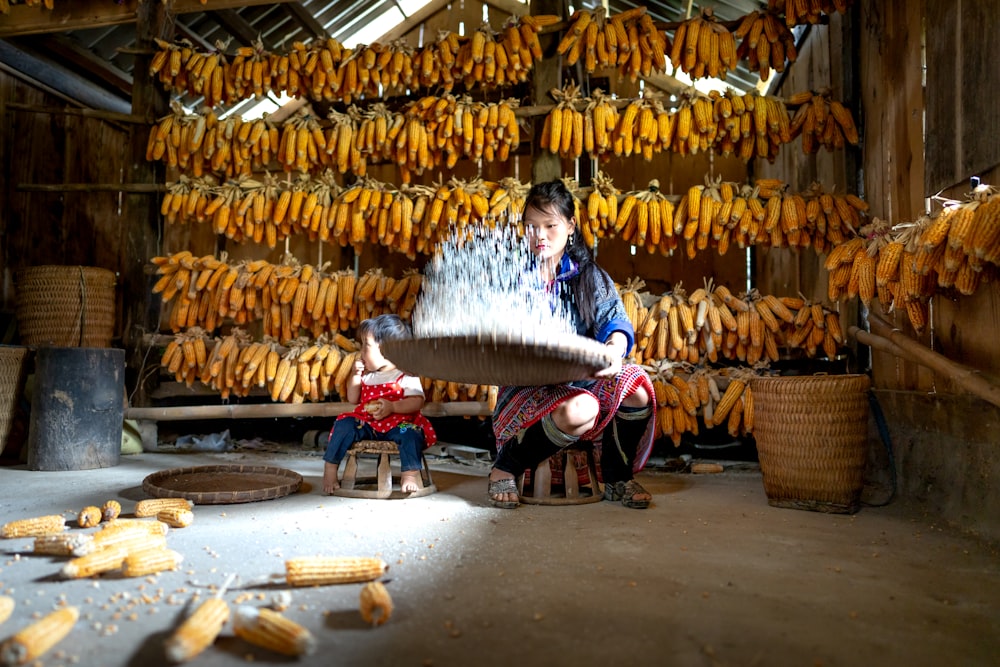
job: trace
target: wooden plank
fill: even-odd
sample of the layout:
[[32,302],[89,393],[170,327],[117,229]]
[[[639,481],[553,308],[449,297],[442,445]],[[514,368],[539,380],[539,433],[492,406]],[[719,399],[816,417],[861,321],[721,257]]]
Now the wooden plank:
[[[102,0],[82,0],[71,3],[57,3],[51,11],[20,4],[12,5],[8,14],[0,16],[0,38],[22,35],[63,32],[135,23],[140,0],[123,0],[121,4],[106,2]],[[203,4],[198,0],[175,0],[171,5],[172,15],[230,9],[236,9],[249,6],[285,3],[294,0],[208,0]]]
[[311,13],[303,7],[300,0],[292,0],[284,5],[284,7],[294,21],[315,38],[325,38],[329,36],[323,25],[319,23]]
[[412,30],[416,28],[433,16],[446,9],[450,4],[450,0],[433,0],[426,5],[390,30],[384,34],[376,41],[384,44],[400,38],[406,35]]
[[217,22],[231,35],[237,39],[239,43],[246,46],[250,46],[257,38],[258,34],[257,30],[241,17],[239,13],[233,9],[221,9],[215,11],[209,12],[210,16]]

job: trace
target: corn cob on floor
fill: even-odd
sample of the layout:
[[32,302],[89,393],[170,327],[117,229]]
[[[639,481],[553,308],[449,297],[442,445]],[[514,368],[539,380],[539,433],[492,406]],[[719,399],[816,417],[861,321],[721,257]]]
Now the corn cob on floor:
[[[179,569],[148,577],[58,580],[63,557],[31,555],[32,538],[3,540],[0,591],[17,601],[12,616],[0,628],[5,638],[61,604],[79,606],[80,619],[67,638],[42,657],[43,665],[165,665],[163,643],[189,609],[192,594],[208,595],[232,573],[239,576],[224,596],[231,606],[291,600],[282,613],[308,629],[318,642],[316,652],[295,662],[308,665],[636,665],[988,665],[1000,654],[1000,557],[995,547],[949,529],[897,503],[844,516],[769,507],[756,466],[738,464],[715,476],[646,471],[639,478],[655,497],[651,509],[636,512],[609,502],[565,507],[524,506],[514,511],[494,509],[485,502],[487,466],[432,463],[438,494],[396,502],[321,496],[322,459],[305,451],[295,454],[245,452],[190,454],[143,453],[124,457],[117,467],[87,471],[37,472],[18,465],[0,468],[0,522],[63,511],[70,520],[84,507],[118,499],[124,518],[131,515],[145,475],[168,468],[225,462],[279,465],[303,474],[308,488],[286,498],[249,504],[196,506],[192,525],[169,530],[167,544],[185,557]],[[366,626],[359,614],[360,583],[310,588],[255,584],[282,572],[285,558],[310,555],[382,557],[391,566],[383,580],[395,606],[390,621],[379,627]],[[289,659],[239,640],[228,623],[216,641],[190,663],[205,666],[288,663]]]

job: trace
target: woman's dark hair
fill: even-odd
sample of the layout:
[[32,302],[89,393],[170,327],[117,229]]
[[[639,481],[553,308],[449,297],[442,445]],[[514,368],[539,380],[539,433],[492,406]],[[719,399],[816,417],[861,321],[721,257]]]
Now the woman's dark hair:
[[412,334],[410,328],[397,314],[384,314],[362,321],[357,327],[357,337],[363,341],[369,334],[375,342],[380,344],[386,341],[403,340],[411,338]]
[[[586,245],[578,228],[570,237],[566,249],[567,254],[578,265],[579,273],[567,282],[580,313],[586,325],[590,326],[594,323],[596,308],[595,295],[615,290],[614,284],[605,272],[599,269],[594,260],[592,252]],[[525,199],[525,209],[530,208],[546,212],[559,214],[567,219],[574,219],[576,215],[576,201],[572,193],[561,180],[554,180],[533,185]],[[577,229],[581,223],[580,219],[576,219]]]

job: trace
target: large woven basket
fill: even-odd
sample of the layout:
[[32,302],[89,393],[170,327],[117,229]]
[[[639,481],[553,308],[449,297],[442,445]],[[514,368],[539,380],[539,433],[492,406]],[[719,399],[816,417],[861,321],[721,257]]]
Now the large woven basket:
[[25,375],[25,362],[29,348],[13,346],[0,346],[0,453],[5,449],[17,412],[17,405],[23,391]]
[[865,375],[830,375],[824,376],[766,377],[751,380],[754,408],[754,431],[765,490],[770,506],[835,513],[854,513],[859,509],[867,451],[869,378]]
[[20,269],[15,276],[17,301],[16,314],[21,342],[29,346],[77,347],[110,347],[114,332],[115,314],[115,274],[111,271],[97,267],[45,265]]

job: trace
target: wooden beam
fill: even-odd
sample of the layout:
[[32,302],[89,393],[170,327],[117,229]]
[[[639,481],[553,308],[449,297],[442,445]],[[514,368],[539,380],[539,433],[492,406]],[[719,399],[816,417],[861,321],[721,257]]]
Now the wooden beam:
[[55,34],[44,37],[25,40],[33,49],[56,56],[64,61],[71,62],[118,90],[130,99],[132,88],[132,78],[130,74],[119,69],[106,60],[97,56],[94,52],[82,47],[79,42],[65,35]]
[[246,46],[250,46],[258,39],[259,33],[244,19],[240,16],[238,12],[232,9],[224,9],[210,12],[209,13],[210,17],[214,20],[241,43]]
[[[135,23],[140,0],[124,0],[119,4],[105,0],[79,0],[72,2],[56,3],[53,10],[43,10],[39,7],[22,4],[11,5],[9,14],[0,15],[0,38],[22,35],[64,32],[101,27]],[[204,5],[198,0],[173,0],[170,8],[172,15],[230,9],[267,4],[286,3],[294,0],[207,0]]]
[[284,9],[292,18],[297,23],[305,30],[313,36],[317,38],[325,38],[330,35],[323,26],[316,19],[313,14],[304,8],[300,0],[293,0],[284,4]]
[[55,61],[28,53],[9,41],[0,40],[0,61],[8,66],[11,70],[40,83],[83,106],[120,113],[126,113],[132,108],[127,100],[83,79],[78,75],[70,71]]
[[384,44],[400,38],[425,21],[439,12],[446,10],[452,0],[433,0],[380,37],[376,42]]
[[[162,421],[173,421],[213,419],[285,418],[294,417],[335,417],[354,410],[357,404],[340,402],[321,402],[296,404],[274,403],[155,407],[136,407],[126,408],[124,418],[128,419]],[[492,414],[488,402],[472,401],[428,402],[421,411],[426,417],[488,416]]]
[[528,5],[524,3],[513,0],[484,0],[484,4],[503,12],[515,16],[522,16],[531,13]]

